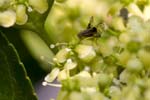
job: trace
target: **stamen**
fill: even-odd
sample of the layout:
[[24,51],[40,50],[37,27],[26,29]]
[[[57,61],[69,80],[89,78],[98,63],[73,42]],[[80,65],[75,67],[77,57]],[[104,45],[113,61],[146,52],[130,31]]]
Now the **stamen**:
[[62,85],[61,84],[57,84],[45,82],[43,82],[42,85],[45,86],[50,85],[48,86],[57,87],[62,87]]
[[44,86],[47,86],[49,84],[46,82],[42,82],[43,87]]
[[63,85],[59,84],[48,83],[49,86],[56,87],[63,87],[61,86]]

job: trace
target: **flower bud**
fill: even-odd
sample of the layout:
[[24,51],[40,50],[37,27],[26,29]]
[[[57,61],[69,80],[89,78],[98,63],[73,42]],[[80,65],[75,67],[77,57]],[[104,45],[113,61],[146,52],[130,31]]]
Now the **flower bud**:
[[4,9],[9,7],[10,3],[12,0],[0,0],[0,9]]
[[146,20],[146,21],[150,19],[150,12],[149,14],[150,9],[150,5],[146,5],[144,8],[144,12],[143,10],[144,16],[144,20]]
[[26,13],[26,7],[23,5],[17,5],[16,12],[16,22],[18,25],[22,25],[26,23],[28,18],[27,14]]
[[129,8],[129,13],[130,11],[133,15],[140,16],[142,18],[143,18],[143,14],[139,7],[134,3],[131,3],[128,8]]
[[125,66],[125,65],[130,58],[131,56],[130,52],[129,52],[126,50],[122,52],[122,53],[117,56],[119,62],[118,63],[124,66]]
[[53,82],[56,78],[58,75],[60,71],[59,68],[54,68],[45,78],[44,80],[47,82]]
[[7,10],[3,12],[0,12],[0,25],[4,27],[10,27],[14,25],[16,21],[16,13],[12,10]]
[[130,35],[127,33],[124,33],[120,34],[119,38],[120,42],[125,43],[125,44],[129,42],[131,39]]
[[129,82],[130,74],[126,69],[122,71],[119,76],[120,82],[124,83],[128,83]]
[[103,41],[99,43],[100,47],[99,46],[99,51],[104,57],[107,56],[111,55],[113,53],[113,49],[110,45],[109,42],[108,44],[106,40],[106,42],[104,41]]
[[133,72],[141,72],[143,68],[143,64],[142,63],[139,59],[135,58],[132,58],[128,60],[126,67],[128,71]]
[[78,92],[73,91],[75,92],[70,93],[68,100],[85,100],[84,97],[84,95],[82,93]]
[[125,30],[125,26],[122,18],[118,17],[114,17],[116,18],[113,18],[112,23],[113,28],[119,31],[124,31]]
[[91,78],[91,76],[89,72],[85,71],[81,71],[80,73],[75,76],[79,77],[90,78]]
[[149,96],[150,92],[150,89],[149,89],[147,90],[146,90],[144,94],[145,100],[150,100],[150,94]]
[[117,86],[111,86],[109,90],[111,98],[112,97],[119,96],[121,93],[121,91],[119,87]]
[[100,74],[99,75],[99,84],[102,88],[106,86],[110,85],[110,84],[112,80],[110,76],[106,74],[102,73]]
[[96,54],[93,47],[91,46],[85,45],[79,44],[81,45],[77,45],[75,49],[76,53],[77,51],[78,56],[81,60],[85,62],[89,62],[95,58],[96,56]]
[[54,59],[55,62],[60,63],[64,63],[67,59],[69,55],[70,49],[68,48],[64,48],[60,50],[56,55]]
[[63,70],[59,72],[58,77],[58,81],[64,80],[68,78],[69,76],[69,70],[65,69],[63,69]]
[[72,61],[71,59],[68,59],[64,66],[64,68],[69,70],[74,69],[77,65],[77,63]]
[[48,5],[47,0],[28,0],[30,5],[38,12],[42,14],[48,9]]
[[140,51],[139,49],[138,56],[139,58],[142,62],[146,68],[150,68],[150,52],[147,51],[143,49],[141,49]]
[[128,51],[132,52],[136,52],[140,49],[141,43],[137,41],[131,41],[127,43],[127,47]]

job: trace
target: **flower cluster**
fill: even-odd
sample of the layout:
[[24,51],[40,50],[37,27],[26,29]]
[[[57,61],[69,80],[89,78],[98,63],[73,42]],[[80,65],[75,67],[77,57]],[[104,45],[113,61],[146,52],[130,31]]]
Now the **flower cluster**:
[[[101,21],[107,26],[104,30],[100,25],[100,28],[104,31],[100,31],[101,37],[94,37],[90,36],[87,38],[79,39],[74,42],[67,43],[61,46],[53,59],[53,68],[51,72],[45,77],[44,85],[57,85],[61,86],[61,90],[58,95],[57,100],[123,100],[121,99],[128,100],[150,100],[150,95],[149,97],[150,89],[150,29],[150,15],[148,12],[150,8],[150,5],[143,0],[143,4],[139,0],[135,2],[137,3],[127,0],[124,5],[119,2],[124,0],[121,0],[111,6],[106,15]],[[51,84],[56,79],[62,84]],[[57,47],[56,45],[51,45],[52,48]],[[96,27],[98,31],[99,27]]]
[[0,3],[0,26],[6,27],[10,27],[14,25],[14,24],[21,25],[25,24],[27,22],[28,18],[28,13],[30,13],[34,11],[38,12],[38,13],[42,14],[47,11],[48,7],[48,3],[47,0],[1,0]]

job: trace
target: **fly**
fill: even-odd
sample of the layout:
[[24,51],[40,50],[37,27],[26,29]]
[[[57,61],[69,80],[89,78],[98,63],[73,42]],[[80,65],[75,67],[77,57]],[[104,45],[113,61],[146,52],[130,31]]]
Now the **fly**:
[[97,29],[97,27],[99,24],[97,26],[93,26],[93,28],[91,24],[93,21],[93,15],[90,19],[90,20],[86,29],[78,33],[78,36],[80,39],[90,37],[97,37],[97,38],[101,36]]
[[122,8],[121,7],[119,16],[122,17],[122,18],[124,21],[125,26],[128,20],[128,13],[129,13],[127,9],[128,8]]
[[121,8],[120,11],[120,16],[125,20],[129,19],[128,18],[128,13],[129,13],[127,9],[128,8]]

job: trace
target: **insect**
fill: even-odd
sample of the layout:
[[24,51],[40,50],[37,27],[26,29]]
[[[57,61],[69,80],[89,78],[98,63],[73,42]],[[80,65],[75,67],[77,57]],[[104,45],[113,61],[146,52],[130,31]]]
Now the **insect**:
[[97,27],[100,23],[96,26],[92,26],[91,24],[93,21],[93,15],[90,19],[90,20],[86,29],[78,33],[78,36],[80,39],[90,37],[100,37],[101,36],[99,32],[98,31]]
[[120,9],[120,13],[119,16],[122,17],[125,27],[126,26],[128,19],[128,13],[129,13],[127,9],[128,8],[124,8],[124,7]]
[[121,8],[120,11],[120,15],[119,16],[123,18],[123,20],[127,21],[128,19],[128,13],[129,13],[127,9],[128,8]]

